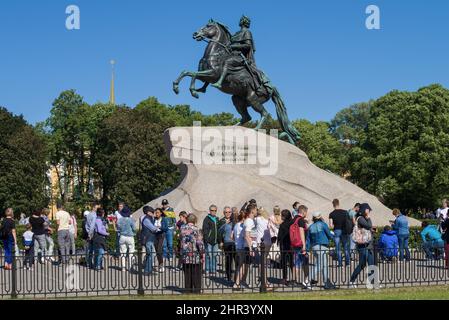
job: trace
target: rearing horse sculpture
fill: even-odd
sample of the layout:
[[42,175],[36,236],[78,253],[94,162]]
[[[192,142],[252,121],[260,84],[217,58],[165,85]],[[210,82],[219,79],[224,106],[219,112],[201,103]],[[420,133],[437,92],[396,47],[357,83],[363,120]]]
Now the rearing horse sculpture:
[[[275,105],[279,122],[283,131],[280,135],[280,138],[286,137],[290,143],[295,144],[300,138],[300,134],[293,125],[289,121],[286,108],[282,99],[276,87],[265,77],[265,82],[258,86],[252,70],[247,65],[237,70],[232,70],[226,77],[220,89],[223,92],[232,95],[232,101],[242,118],[238,125],[243,125],[251,121],[251,117],[248,112],[248,108],[251,107],[262,116],[257,125],[256,130],[261,128],[269,114],[263,104],[267,102],[271,98]],[[198,41],[205,41],[209,42],[204,55],[200,62],[198,72],[192,72],[184,71],[173,84],[173,90],[177,95],[179,92],[179,84],[183,78],[189,76],[191,79],[190,91],[193,97],[199,98],[198,93],[205,93],[208,86],[217,82],[221,75],[225,61],[233,54],[230,49],[231,39],[231,35],[227,27],[216,21],[210,20],[208,24],[193,35],[194,39]],[[199,89],[195,89],[195,83],[197,79],[205,83],[203,87]]]

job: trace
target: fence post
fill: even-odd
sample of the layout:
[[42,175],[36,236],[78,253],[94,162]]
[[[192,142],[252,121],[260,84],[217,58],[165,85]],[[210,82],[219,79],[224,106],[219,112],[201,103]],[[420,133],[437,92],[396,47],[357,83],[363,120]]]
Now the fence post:
[[138,275],[138,295],[142,295],[141,296],[145,295],[145,293],[143,285],[143,270],[142,251],[142,244],[140,240],[141,238],[140,233],[141,235],[141,231],[140,229],[137,239],[138,239],[137,250],[137,255]]
[[13,246],[12,255],[13,261],[12,259],[11,278],[11,298],[13,299],[17,299],[18,296],[17,291],[17,274],[16,255],[15,246]]
[[261,267],[261,282],[260,293],[265,293],[267,292],[266,273],[266,265],[265,244],[262,242],[260,246],[260,253],[261,259],[260,263]]

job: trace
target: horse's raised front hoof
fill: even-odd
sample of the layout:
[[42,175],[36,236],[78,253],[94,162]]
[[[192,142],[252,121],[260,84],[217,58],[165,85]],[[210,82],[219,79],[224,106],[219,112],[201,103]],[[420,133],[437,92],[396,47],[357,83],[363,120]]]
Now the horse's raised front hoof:
[[199,96],[196,90],[191,90],[191,93],[192,97],[197,98],[195,99],[199,99]]
[[221,83],[217,83],[219,82],[212,84],[210,85],[220,90],[222,89],[222,87]]
[[252,120],[251,118],[247,118],[243,119],[238,123],[234,126],[243,126]]
[[173,85],[173,90],[175,94],[179,94],[179,87],[175,82]]
[[199,88],[201,89],[194,90],[200,93],[206,93],[207,89],[203,88]]

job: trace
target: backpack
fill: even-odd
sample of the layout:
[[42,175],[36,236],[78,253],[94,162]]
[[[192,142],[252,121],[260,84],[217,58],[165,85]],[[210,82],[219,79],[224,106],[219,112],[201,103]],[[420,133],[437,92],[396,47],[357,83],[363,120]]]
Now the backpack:
[[292,249],[293,248],[300,248],[304,246],[300,235],[300,231],[299,220],[303,218],[301,217],[296,217],[289,229],[290,241]]
[[349,212],[347,212],[347,214],[345,222],[345,233],[346,235],[350,235],[353,231],[354,227],[354,224],[352,219],[349,214]]
[[139,240],[142,246],[145,246],[149,236],[150,236],[151,232],[151,230],[150,230],[143,224],[146,219],[149,219],[148,215],[142,218],[144,219],[139,219],[140,221],[140,227]]
[[5,224],[5,220],[3,220],[0,227],[0,238],[1,240],[5,240],[7,239],[9,235],[9,231],[6,227]]
[[363,228],[358,227],[358,220],[361,218],[359,217],[356,222],[356,224],[354,227],[352,235],[352,240],[357,244],[361,245],[369,243],[372,239],[372,235],[370,231]]
[[81,236],[83,240],[88,240],[89,236],[89,235],[86,229],[87,220],[87,216],[85,217],[84,218],[82,224],[82,236]]

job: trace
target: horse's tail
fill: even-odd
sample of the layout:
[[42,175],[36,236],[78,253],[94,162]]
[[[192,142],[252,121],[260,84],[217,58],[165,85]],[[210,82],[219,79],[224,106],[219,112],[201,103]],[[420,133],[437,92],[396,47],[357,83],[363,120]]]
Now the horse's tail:
[[276,107],[277,116],[280,123],[281,127],[284,132],[289,138],[290,142],[294,143],[300,140],[300,134],[297,129],[293,126],[289,120],[286,107],[281,97],[279,92],[276,87],[273,87],[272,97],[272,101],[273,101]]

